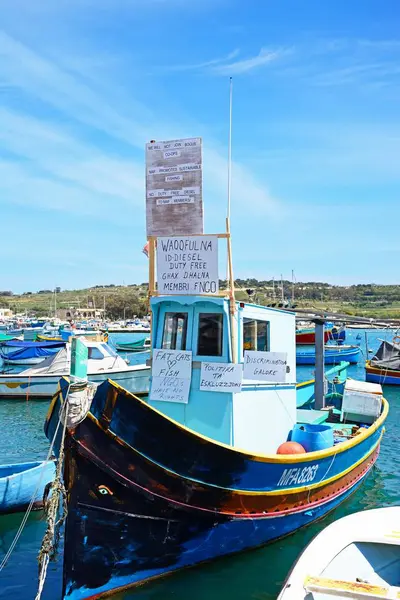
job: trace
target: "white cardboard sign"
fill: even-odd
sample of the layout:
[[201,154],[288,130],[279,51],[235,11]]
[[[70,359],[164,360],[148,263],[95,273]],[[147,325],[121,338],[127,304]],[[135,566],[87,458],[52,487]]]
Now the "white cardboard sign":
[[157,239],[157,278],[158,290],[160,294],[183,294],[187,295],[210,294],[217,294],[219,290],[218,265],[218,236],[193,236],[191,237],[162,237]]
[[150,395],[150,399],[154,400],[183,403],[188,403],[189,392],[191,383],[192,351],[163,350],[157,349],[153,351],[152,374],[152,379]]
[[287,353],[273,352],[245,351],[244,356],[244,368],[243,375],[244,379],[263,381],[284,383],[286,380]]
[[200,390],[205,391],[212,391],[236,393],[241,391],[242,383],[242,377],[243,373],[242,364],[224,363],[216,363],[202,362],[201,365]]
[[153,351],[152,368],[152,376],[161,377],[174,377],[191,379],[192,357],[192,351],[185,351],[162,349],[156,349]]

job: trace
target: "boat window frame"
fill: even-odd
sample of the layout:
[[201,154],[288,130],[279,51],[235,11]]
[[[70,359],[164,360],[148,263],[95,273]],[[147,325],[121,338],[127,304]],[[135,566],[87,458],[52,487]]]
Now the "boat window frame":
[[[164,312],[163,317],[163,322],[161,342],[161,348],[163,349],[185,351],[187,350],[188,342],[188,332],[189,316],[188,311],[173,310],[169,310]],[[177,336],[177,330],[175,333],[175,343],[174,347],[171,346],[169,347],[164,344],[166,332],[166,328],[167,320],[171,317],[169,316],[176,317],[178,316],[184,316],[184,330],[182,335],[182,339],[183,343],[180,348],[176,348]]]
[[[221,358],[224,352],[224,314],[221,312],[199,311],[197,316],[196,323],[197,328],[196,345],[196,356],[200,357],[204,360],[204,357]],[[219,317],[220,321],[220,339],[218,340],[218,344],[220,352],[217,354],[204,354],[199,352],[199,345],[201,338],[200,332],[201,320],[206,317],[211,318]]]
[[[242,321],[241,327],[242,345],[242,355],[244,356],[244,351],[258,351],[269,352],[271,348],[270,340],[271,322],[269,319],[264,319],[246,316],[243,316]],[[254,348],[245,348],[245,326],[249,321],[253,321],[257,323],[265,323],[267,328],[266,333],[266,348],[262,350],[259,350],[258,347]],[[258,337],[256,332],[256,338]]]

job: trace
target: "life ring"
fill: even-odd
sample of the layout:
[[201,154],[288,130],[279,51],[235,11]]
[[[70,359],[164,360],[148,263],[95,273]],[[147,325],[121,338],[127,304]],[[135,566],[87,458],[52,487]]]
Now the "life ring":
[[399,345],[400,343],[400,335],[395,336],[392,340],[392,343],[395,344]]

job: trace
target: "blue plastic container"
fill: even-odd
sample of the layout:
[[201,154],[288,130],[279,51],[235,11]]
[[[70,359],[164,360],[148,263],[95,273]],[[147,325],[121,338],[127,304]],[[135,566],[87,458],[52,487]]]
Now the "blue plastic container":
[[315,424],[296,424],[292,431],[291,440],[297,442],[302,445],[307,452],[311,452],[321,450],[332,447],[334,443],[333,429],[329,425]]

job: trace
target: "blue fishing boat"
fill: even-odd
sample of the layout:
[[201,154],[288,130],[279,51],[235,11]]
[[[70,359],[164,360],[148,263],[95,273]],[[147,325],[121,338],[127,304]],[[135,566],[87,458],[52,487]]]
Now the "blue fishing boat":
[[[239,303],[235,303],[237,346],[232,346],[229,298],[184,297],[152,297],[153,359],[157,352],[179,351],[181,358],[192,352],[190,393],[186,404],[173,398],[176,388],[171,381],[169,400],[140,399],[109,380],[98,387],[86,418],[68,431],[65,443],[65,483],[68,491],[68,510],[65,535],[63,598],[92,599],[228,554],[262,545],[295,531],[328,513],[360,486],[378,457],[388,406],[382,398],[378,410],[368,414],[338,412],[344,423],[330,420],[331,410],[296,410],[294,313]],[[270,383],[243,378],[241,391],[204,391],[201,361],[223,370],[226,366],[244,362],[243,343],[262,354],[265,348],[272,351],[287,350],[286,380]],[[65,406],[70,382],[62,379],[59,392],[52,400],[44,430],[52,440],[62,406]],[[279,445],[302,435],[302,441],[309,450],[303,454],[279,455]],[[315,445],[304,443],[303,438],[320,440]]]
[[[179,570],[271,542],[321,518],[350,496],[362,483],[377,460],[389,406],[377,384],[372,398],[354,383],[351,389],[337,379],[344,393],[335,395],[335,406],[325,403],[323,361],[318,361],[314,407],[297,408],[296,387],[296,329],[295,312],[236,301],[232,262],[229,218],[224,234],[202,235],[202,209],[197,195],[194,202],[171,211],[169,202],[162,206],[152,198],[148,210],[149,291],[152,329],[150,353],[151,374],[149,395],[140,398],[109,379],[98,386],[90,403],[81,380],[62,378],[46,417],[45,432],[58,454],[64,450],[64,481],[67,491],[62,598],[66,600],[96,600]],[[171,142],[146,145],[154,168],[147,170],[147,179],[154,176],[158,193],[166,154]],[[200,163],[200,139],[173,142],[183,148],[176,164],[186,173],[183,155],[190,151],[190,171]],[[228,288],[219,291],[218,240],[227,240]],[[317,319],[313,333],[320,347],[324,338],[323,322]],[[66,415],[65,438],[58,427],[60,415]],[[68,395],[72,394],[74,412],[70,420]]]
[[54,461],[45,462],[39,461],[14,464],[0,466],[0,514],[5,514],[20,511],[26,509],[35,494],[34,504],[34,508],[40,508],[43,503],[43,496],[46,485],[53,480],[55,472],[55,466]]
[[8,341],[0,342],[0,357],[5,364],[18,365],[33,365],[41,363],[45,359],[58,353],[61,348],[65,347],[65,342],[53,341],[43,341],[39,342],[23,341]]
[[[361,350],[359,346],[341,345],[325,345],[324,360],[325,364],[339,364],[342,360],[353,364],[358,362]],[[299,348],[296,349],[296,364],[301,365],[311,365],[315,364],[315,347]]]

